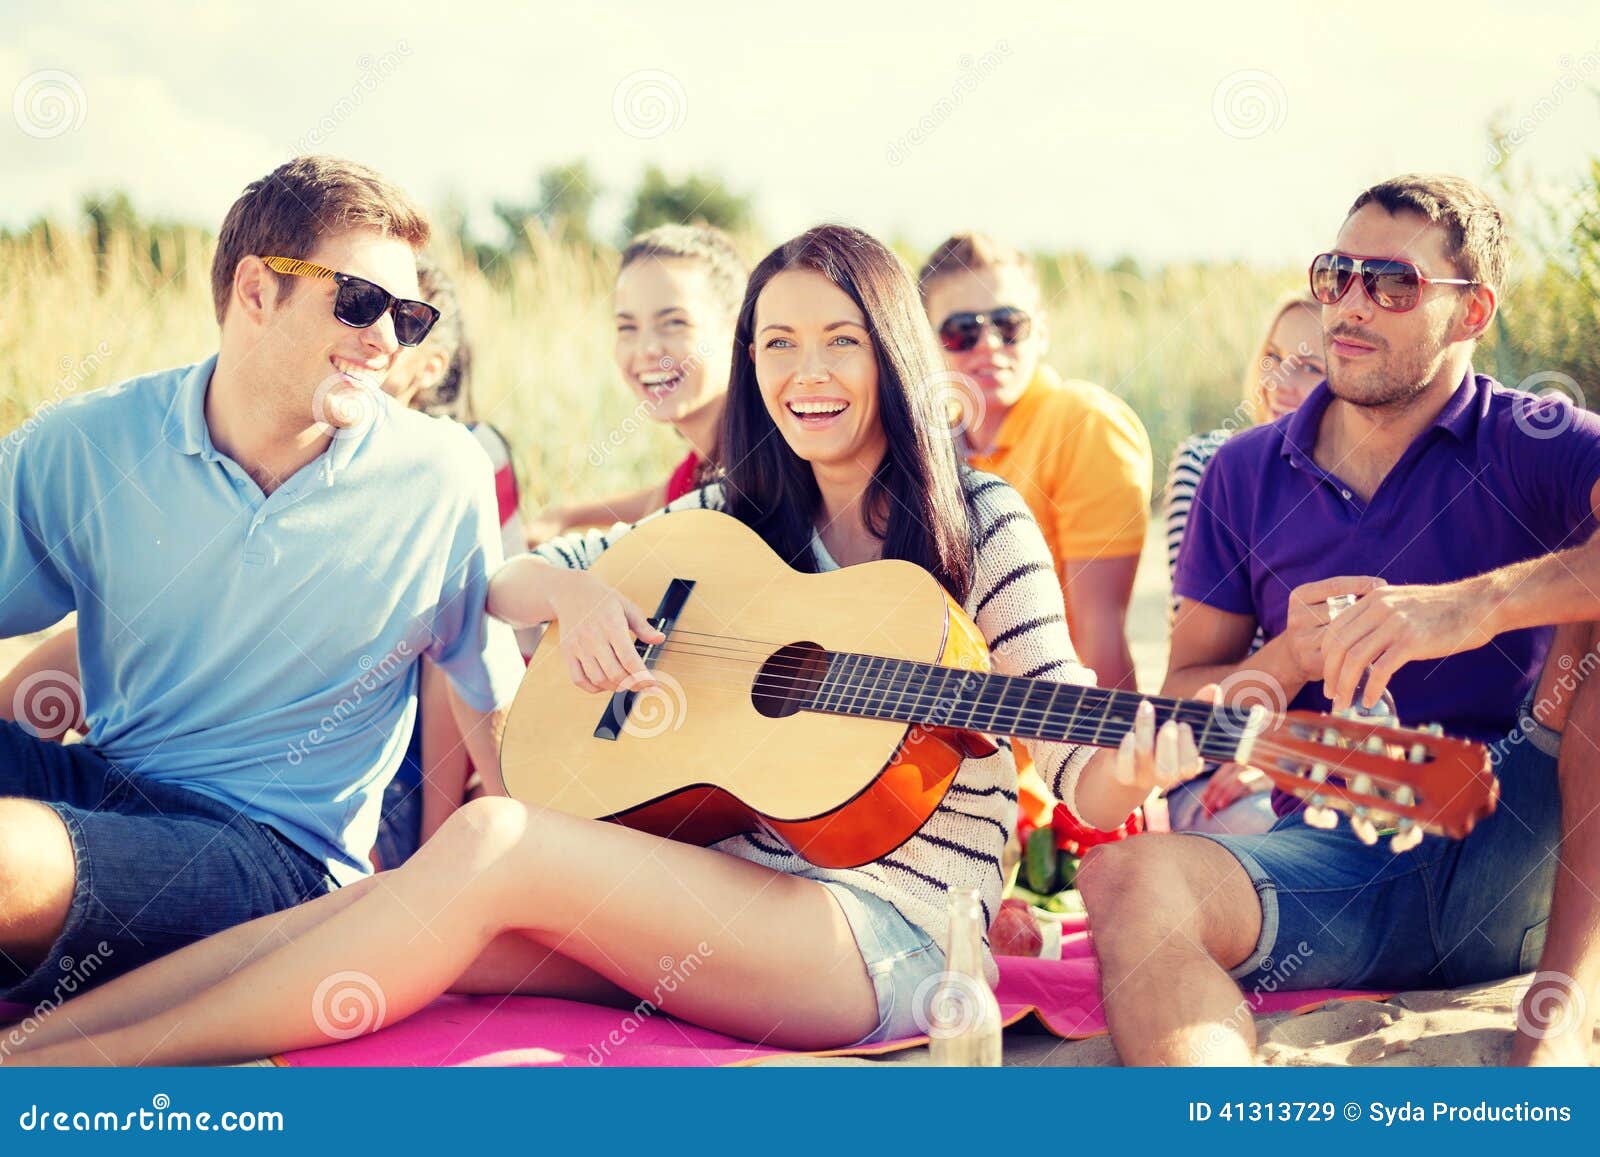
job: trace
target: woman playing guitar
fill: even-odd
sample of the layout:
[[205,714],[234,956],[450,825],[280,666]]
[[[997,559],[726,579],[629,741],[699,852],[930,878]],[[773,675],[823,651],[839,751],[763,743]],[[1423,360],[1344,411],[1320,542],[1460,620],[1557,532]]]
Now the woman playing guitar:
[[[946,894],[951,887],[976,887],[991,918],[1000,903],[1000,854],[1016,817],[1016,775],[1009,747],[967,757],[936,814],[902,847],[857,869],[817,869],[767,834],[736,835],[708,849],[490,796],[465,805],[405,867],[192,946],[72,1002],[46,1021],[14,1062],[49,1064],[176,1064],[262,1056],[342,1038],[328,1005],[340,984],[363,991],[373,1028],[401,1019],[444,992],[540,994],[661,1010],[717,1031],[798,1050],[836,1047],[918,1034],[918,996],[943,967]],[[724,481],[688,494],[651,518],[690,508],[721,507],[753,529],[795,570],[820,571],[890,557],[928,569],[979,624],[997,671],[1080,684],[1094,676],[1075,659],[1047,546],[1021,498],[1004,481],[961,468],[929,383],[941,367],[911,276],[887,248],[857,229],[819,227],[774,250],[754,271],[739,316],[723,443]],[[565,537],[506,564],[492,582],[490,611],[520,626],[554,619],[572,680],[597,695],[653,681],[634,645],[663,641],[640,609],[582,569],[629,528]],[[1116,753],[1061,743],[1033,743],[1034,761],[1070,808],[1114,825],[1154,786],[1194,774],[1200,766],[1188,727],[1154,728],[1146,710]]]

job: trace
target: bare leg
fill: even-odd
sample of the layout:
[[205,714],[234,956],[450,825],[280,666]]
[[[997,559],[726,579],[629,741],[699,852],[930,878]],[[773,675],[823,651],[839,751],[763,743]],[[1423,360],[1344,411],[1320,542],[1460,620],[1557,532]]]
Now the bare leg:
[[1145,835],[1129,842],[1096,847],[1085,861],[1078,880],[1092,928],[1095,953],[1100,962],[1104,1005],[1112,1038],[1125,1065],[1251,1064],[1255,1049],[1254,1027],[1239,989],[1226,973],[1253,952],[1261,927],[1261,906],[1246,872],[1226,850],[1207,839],[1181,835]]
[[0,1047],[0,1057],[123,1027],[170,1008],[248,964],[271,953],[350,904],[380,878],[372,877],[295,907],[257,919],[209,937],[111,981],[46,1013],[37,1029],[27,1035],[21,1046]]
[[[386,886],[387,876],[373,876],[302,905],[234,927],[142,967],[41,1015],[39,1026],[26,1034],[19,1046],[0,1039],[0,1059],[122,1028],[169,1010],[249,964],[279,950],[347,906],[371,888]],[[452,988],[455,992],[492,994],[532,993],[627,1006],[636,1000],[589,969],[518,933],[506,933],[492,942]]]
[[1592,1051],[1600,992],[1600,856],[1600,681],[1589,676],[1600,639],[1600,624],[1580,623],[1559,627],[1537,689],[1533,714],[1547,726],[1563,732],[1558,764],[1562,835],[1546,940],[1537,971],[1539,979],[1525,994],[1510,1057],[1512,1064],[1587,1065]]
[[608,825],[528,808],[506,798],[484,798],[465,807],[402,869],[293,941],[177,1005],[133,1025],[30,1052],[16,1059],[23,1064],[173,1064],[232,1060],[327,1043],[344,1035],[333,1002],[341,991],[359,990],[372,1014],[363,1024],[369,1029],[406,1017],[460,980],[473,980],[472,966],[503,933],[513,929],[670,1013],[728,1034],[795,1047],[834,1046],[866,1034],[878,1020],[874,992],[843,914],[823,887],[704,849],[665,841]]
[[0,953],[17,967],[31,970],[44,960],[60,935],[69,912],[76,880],[76,866],[70,836],[58,813],[38,802],[20,798],[0,798]]

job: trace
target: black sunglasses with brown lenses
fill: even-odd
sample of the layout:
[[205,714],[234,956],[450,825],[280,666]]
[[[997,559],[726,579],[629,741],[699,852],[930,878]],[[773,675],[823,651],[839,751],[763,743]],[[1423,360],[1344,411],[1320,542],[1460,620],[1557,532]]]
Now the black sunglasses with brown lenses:
[[440,310],[424,302],[397,298],[374,282],[302,260],[273,256],[260,258],[269,268],[280,274],[335,281],[338,287],[333,310],[335,319],[354,328],[366,328],[374,324],[386,313],[392,312],[396,339],[400,345],[411,347],[420,344],[440,317]]
[[1312,295],[1321,304],[1332,305],[1343,298],[1356,278],[1360,278],[1366,294],[1374,304],[1388,312],[1408,312],[1418,304],[1423,286],[1429,284],[1471,286],[1482,284],[1473,280],[1454,278],[1430,278],[1424,275],[1414,263],[1400,258],[1366,257],[1335,252],[1319,254],[1310,265],[1309,278]]
[[992,325],[1005,345],[1014,345],[1026,339],[1031,331],[1031,318],[1025,311],[1014,307],[1003,307],[986,313],[974,312],[960,312],[949,315],[939,326],[938,335],[943,347],[950,352],[964,352],[975,348],[982,338],[985,327]]

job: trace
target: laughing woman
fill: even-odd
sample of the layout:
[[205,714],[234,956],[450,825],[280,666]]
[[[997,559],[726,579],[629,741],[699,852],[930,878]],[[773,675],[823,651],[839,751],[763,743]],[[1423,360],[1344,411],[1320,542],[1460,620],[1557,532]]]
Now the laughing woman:
[[[819,870],[765,835],[738,836],[704,849],[491,796],[468,804],[405,866],[292,911],[211,938],[63,1006],[13,1060],[41,1064],[162,1064],[228,1061],[330,1042],[327,1011],[318,1002],[339,973],[381,995],[386,1023],[405,1017],[444,992],[540,994],[631,1005],[644,995],[673,1015],[720,1032],[790,1048],[825,1048],[901,1037],[919,1032],[918,990],[942,968],[947,890],[975,887],[991,916],[1002,893],[999,860],[1016,812],[1014,763],[1004,745],[992,755],[966,759],[942,805],[918,834],[890,855],[854,870]],[[823,226],[774,250],[753,273],[740,311],[724,435],[726,480],[690,493],[651,518],[686,508],[721,507],[750,526],[791,566],[813,572],[889,557],[927,568],[978,621],[1000,671],[1079,683],[1090,678],[1073,653],[1047,547],[1021,498],[1002,480],[961,469],[928,389],[939,363],[909,273],[883,245],[853,229]],[[662,641],[639,609],[584,570],[628,528],[560,539],[506,564],[493,580],[489,607],[514,623],[560,622],[562,652],[576,684],[601,693],[643,673],[633,641]],[[1071,807],[1080,784],[1095,816],[1127,811],[1157,781],[1198,770],[1191,736],[1170,727],[1155,735],[1143,711],[1138,740],[1114,755],[1061,744],[1035,744],[1035,761]],[[659,959],[700,959],[694,978],[661,995]]]

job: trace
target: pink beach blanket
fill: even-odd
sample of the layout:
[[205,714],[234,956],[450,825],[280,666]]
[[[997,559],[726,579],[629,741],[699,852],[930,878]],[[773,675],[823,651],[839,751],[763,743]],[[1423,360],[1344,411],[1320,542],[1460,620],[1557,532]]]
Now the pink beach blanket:
[[[716,1066],[750,1064],[786,1051],[756,1045],[682,1022],[660,1012],[641,1017],[627,1011],[550,998],[445,996],[403,1021],[366,1036],[333,1045],[288,1053],[273,1059],[287,1066],[338,1067],[381,1066]],[[1049,1031],[1068,1040],[1090,1037],[1107,1031],[1099,997],[1098,973],[1082,918],[1064,925],[1062,960],[999,957],[1000,982],[995,994],[1008,1027],[1033,1016]],[[1258,1012],[1308,1011],[1336,998],[1384,998],[1386,993],[1314,990],[1256,995],[1250,1002]],[[866,1056],[897,1051],[925,1043],[926,1037],[914,1037],[865,1048],[832,1050],[812,1056]]]

